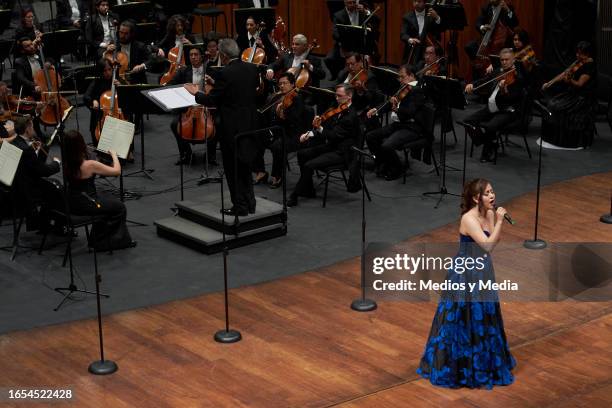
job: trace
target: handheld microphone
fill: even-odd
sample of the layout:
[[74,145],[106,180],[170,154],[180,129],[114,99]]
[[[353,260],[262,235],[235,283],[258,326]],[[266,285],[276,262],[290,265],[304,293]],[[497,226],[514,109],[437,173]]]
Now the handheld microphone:
[[[510,224],[513,225],[517,224],[516,223],[512,218],[509,213],[507,213],[504,215],[504,219]],[[498,206],[496,205],[494,206],[495,210],[497,210]]]

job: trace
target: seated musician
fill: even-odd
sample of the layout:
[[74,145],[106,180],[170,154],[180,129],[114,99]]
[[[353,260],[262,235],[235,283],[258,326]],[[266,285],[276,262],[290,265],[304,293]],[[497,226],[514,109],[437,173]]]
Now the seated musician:
[[552,114],[552,117],[544,117],[542,126],[543,140],[556,146],[568,148],[589,147],[592,143],[594,132],[594,107],[596,103],[597,81],[597,67],[594,61],[592,45],[588,42],[582,41],[576,45],[576,53],[577,61],[560,76],[561,86],[555,86],[556,81],[550,81],[544,84],[542,88],[547,94],[555,94],[545,103]]
[[191,44],[196,42],[194,37],[189,32],[189,22],[181,15],[174,15],[168,20],[166,33],[162,40],[157,44],[158,50],[158,56],[163,58],[167,56],[170,50],[175,47],[178,47],[180,43],[187,44]]
[[[271,97],[275,97],[277,102],[267,112],[271,117],[270,126],[278,125],[284,128],[286,138],[285,151],[286,154],[297,151],[300,146],[300,136],[307,130],[310,125],[306,123],[307,113],[305,107],[305,102],[301,93],[295,88],[296,84],[295,76],[289,72],[282,73],[278,80],[278,84],[280,92],[283,97],[279,98],[273,94]],[[277,138],[273,140],[265,140],[264,147],[268,147],[271,150],[273,158],[271,176],[269,187],[274,189],[280,187],[282,183],[282,174],[285,163],[285,156],[283,156],[282,138]],[[263,155],[264,149],[254,162],[254,171],[257,173],[255,181],[256,183],[264,180],[267,176],[265,169]],[[284,97],[288,97],[286,105],[284,103]]]
[[[502,9],[498,22],[503,24],[507,29],[512,29],[518,26],[519,22],[516,14],[512,5],[507,4],[505,0],[490,0],[481,8],[481,12],[475,23],[475,28],[483,37],[489,30],[498,28],[491,26],[495,8],[501,5]],[[472,59],[476,58],[480,44],[481,43],[472,41],[466,45],[465,50],[469,57]],[[512,47],[512,36],[506,39],[504,46],[507,47]]]
[[26,217],[26,223],[28,230],[38,229],[39,225],[39,207],[42,202],[43,196],[40,184],[43,177],[48,177],[59,172],[60,168],[60,160],[55,156],[52,162],[47,163],[47,152],[40,141],[35,139],[35,133],[32,119],[28,116],[16,118],[14,128],[17,135],[12,142],[13,145],[21,149],[22,153],[15,177],[14,185],[17,195],[16,199],[19,208],[24,210]]
[[[221,61],[219,53],[218,44],[218,40],[215,38],[210,38],[207,43],[204,59],[204,63],[209,67],[221,67]],[[214,79],[214,75],[210,75],[213,77]]]
[[86,24],[86,30],[85,34],[87,42],[93,48],[92,52],[100,54],[106,51],[107,46],[113,41],[113,34],[110,30],[114,30],[118,22],[118,16],[115,14],[109,11],[109,0],[95,0],[94,4],[95,10],[89,17]]
[[[435,10],[431,6],[427,11],[425,0],[413,0],[414,10],[407,13],[403,16],[400,37],[405,44],[403,60],[404,63],[416,64],[423,60],[423,46],[426,39],[430,34],[438,38],[441,19]],[[412,57],[408,60],[412,52]]]
[[[376,173],[378,177],[383,177],[388,181],[394,180],[400,177],[402,173],[402,164],[397,155],[396,150],[407,143],[422,137],[423,129],[422,125],[419,121],[419,114],[426,101],[425,92],[418,86],[412,87],[408,85],[416,80],[412,66],[402,65],[399,71],[399,78],[401,86],[407,86],[405,95],[402,100],[399,96],[392,96],[387,107],[392,110],[390,124],[378,129],[366,133],[366,141],[371,152],[375,155]],[[386,112],[379,112],[375,107],[366,113],[369,118]]]
[[83,27],[83,23],[89,8],[89,2],[86,0],[56,0],[57,8],[57,14],[56,19],[57,23],[60,28],[75,28],[79,29]]
[[296,34],[292,39],[291,46],[292,52],[284,55],[268,66],[266,75],[267,79],[272,80],[275,73],[282,73],[292,68],[300,68],[303,63],[305,68],[309,70],[310,85],[316,87],[320,87],[320,82],[325,76],[325,72],[322,67],[321,59],[313,55],[310,55],[308,51],[309,47],[307,37],[302,34]]
[[10,104],[8,103],[8,99],[10,92],[7,85],[4,81],[0,81],[0,122],[2,126],[0,126],[0,145],[4,142],[11,142],[15,139],[16,135],[14,128],[14,123],[12,119],[12,114]]
[[418,63],[415,68],[417,75],[416,75],[419,80],[424,76],[428,75],[445,76],[447,75],[446,62],[444,59],[440,60],[444,55],[443,48],[431,45],[425,48],[423,60]]
[[69,199],[71,213],[84,216],[101,216],[105,220],[94,223],[92,230],[89,235],[89,246],[101,251],[136,247],[137,242],[132,240],[126,225],[126,219],[127,213],[125,205],[117,198],[110,195],[97,193],[94,181],[96,175],[103,176],[119,176],[122,169],[115,151],[109,151],[112,161],[112,167],[94,160],[89,159],[86,145],[81,134],[75,130],[68,130],[64,136],[64,143],[65,157],[64,170],[70,193]]
[[325,63],[331,74],[330,80],[334,81],[344,66],[343,50],[340,37],[339,31],[335,24],[361,26],[368,17],[368,14],[364,8],[363,4],[361,4],[356,0],[344,0],[344,8],[334,14],[333,19],[334,28],[333,33],[334,45],[328,54],[325,59]]
[[16,28],[14,35],[15,46],[13,51],[16,58],[20,56],[19,52],[20,52],[19,44],[23,38],[27,38],[33,42],[40,34],[39,33],[43,30],[39,26],[35,24],[35,18],[33,10],[29,8],[27,8],[22,11],[21,16],[20,26]]
[[120,24],[118,32],[118,47],[113,42],[106,47],[106,51],[113,52],[116,48],[127,55],[129,63],[128,65],[129,73],[128,82],[132,84],[143,84],[147,83],[146,73],[145,72],[150,66],[154,65],[154,60],[148,47],[143,43],[134,39],[136,26],[133,22],[127,20]]
[[315,197],[316,194],[312,178],[315,170],[323,170],[330,166],[343,163],[349,166],[352,159],[351,147],[357,145],[359,141],[360,129],[359,119],[355,110],[351,104],[353,89],[349,84],[338,84],[336,88],[336,100],[339,108],[345,108],[322,124],[321,116],[315,116],[312,123],[313,130],[300,136],[300,144],[309,143],[298,150],[298,161],[300,168],[300,178],[286,205],[292,207],[298,205],[298,197]]
[[246,31],[238,35],[236,41],[240,49],[243,51],[248,48],[252,48],[257,43],[257,47],[261,48],[265,51],[266,59],[268,62],[276,60],[278,52],[270,40],[268,34],[268,30],[263,30],[258,38],[257,34],[259,26],[253,17],[249,16],[246,21]]
[[[104,58],[97,63],[98,75],[89,85],[83,97],[83,101],[86,107],[90,109],[90,126],[89,124],[93,146],[97,145],[97,140],[95,135],[95,131],[99,121],[102,116],[100,109],[100,97],[107,91],[111,90],[112,84],[112,78],[113,68],[111,63],[108,59]],[[115,84],[119,86],[120,82],[117,78]]]
[[[205,67],[203,63],[202,50],[198,47],[194,47],[189,50],[189,55],[190,65],[182,67],[167,85],[192,84],[197,84],[201,87],[205,81]],[[190,163],[192,159],[192,151],[190,143],[181,137],[178,124],[181,118],[182,111],[175,116],[170,125],[173,134],[176,140],[180,156],[179,160],[175,164],[177,165]],[[208,164],[216,164],[216,138],[207,139]]]
[[[474,142],[477,146],[482,136],[483,147],[480,161],[484,163],[492,161],[497,148],[497,132],[514,121],[519,113],[521,104],[525,95],[525,84],[519,70],[516,70],[513,49],[505,48],[499,53],[501,67],[488,76],[466,86],[465,92],[469,94],[480,84],[490,82],[489,86],[491,89],[486,106],[465,118],[465,122],[477,127],[478,131],[484,129],[484,135],[478,133]],[[515,78],[509,85],[511,75],[503,77],[496,81],[491,81],[503,73],[514,69]]]

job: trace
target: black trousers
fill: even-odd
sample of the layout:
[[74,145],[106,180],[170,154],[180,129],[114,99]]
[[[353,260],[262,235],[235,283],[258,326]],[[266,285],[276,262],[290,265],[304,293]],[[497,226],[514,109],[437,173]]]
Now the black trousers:
[[227,137],[221,138],[221,147],[224,170],[230,193],[232,203],[235,209],[239,211],[247,210],[255,211],[256,203],[251,175],[251,163],[248,163],[235,157],[235,153],[232,141],[229,141]]
[[316,170],[323,170],[331,166],[339,164],[344,164],[348,165],[347,154],[335,147],[328,144],[321,144],[304,148],[298,151],[298,162],[300,169],[300,177],[293,193],[299,196],[312,196],[315,192],[313,180],[313,175]]
[[487,106],[468,116],[464,121],[467,123],[483,128],[485,133],[485,138],[484,143],[485,149],[489,149],[496,143],[496,133],[514,121],[516,117],[515,112],[510,112],[500,111],[493,113],[490,112]]
[[[286,158],[283,154],[282,138],[277,138],[273,139],[267,139],[263,142],[261,150],[255,160],[255,164],[253,170],[255,172],[265,172],[265,166],[264,157],[265,149],[267,148],[271,151],[273,159],[272,163],[271,176],[278,179],[282,177],[283,168],[286,162]],[[299,135],[286,135],[285,154],[291,153],[296,151],[300,148]]]
[[418,139],[422,137],[420,133],[414,128],[409,125],[394,122],[379,129],[372,130],[366,134],[366,139],[369,149],[376,157],[375,162],[377,166],[381,166],[388,173],[396,173],[401,171],[401,162],[395,150],[400,148],[407,143]]
[[[180,119],[180,115],[176,115],[172,121],[170,127],[176,141],[180,156],[184,157],[188,156],[192,154],[191,144],[180,136],[178,132],[178,126]],[[207,140],[207,155],[209,161],[216,161],[216,150],[218,141],[216,136]]]

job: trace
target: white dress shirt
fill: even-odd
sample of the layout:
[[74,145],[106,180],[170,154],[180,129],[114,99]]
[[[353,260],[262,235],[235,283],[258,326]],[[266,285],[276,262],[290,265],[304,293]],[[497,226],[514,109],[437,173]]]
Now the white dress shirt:
[[347,10],[346,10],[350,20],[351,24],[352,25],[357,26],[355,25],[359,25],[359,12],[356,10],[352,12],[350,12]]
[[268,0],[253,0],[254,7],[257,8],[269,7],[269,5]]
[[192,83],[200,85],[203,81],[204,73],[203,69],[203,65],[202,65],[198,68],[193,68],[192,66]]
[[79,20],[80,18],[80,12],[77,0],[69,0],[69,2],[71,9],[72,12],[71,19],[73,22]]
[[496,103],[496,97],[500,90],[499,82],[495,88],[488,100],[488,108],[491,113],[494,113],[499,111],[499,109]]
[[104,35],[103,42],[99,45],[102,47],[106,47],[111,41],[112,43],[112,35],[111,37],[109,18],[108,14],[105,16],[100,15],[100,17],[104,33]]

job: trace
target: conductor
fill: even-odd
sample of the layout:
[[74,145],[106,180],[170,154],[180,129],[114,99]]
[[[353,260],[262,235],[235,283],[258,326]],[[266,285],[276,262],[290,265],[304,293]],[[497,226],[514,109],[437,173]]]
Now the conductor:
[[[252,141],[245,138],[238,142],[238,151],[234,152],[234,138],[239,133],[256,129],[256,119],[257,109],[256,105],[257,89],[260,83],[256,65],[240,61],[240,50],[235,40],[231,39],[221,39],[218,46],[221,61],[224,67],[214,80],[206,74],[206,83],[213,85],[213,89],[207,95],[194,84],[184,84],[185,88],[194,95],[197,103],[211,107],[217,107],[220,120],[220,138],[224,169],[233,205],[230,209],[225,209],[224,214],[232,216],[244,216],[255,213],[256,204],[251,177],[249,161],[255,157],[248,157],[248,151],[255,151],[246,145]],[[236,159],[237,174],[233,171]]]

